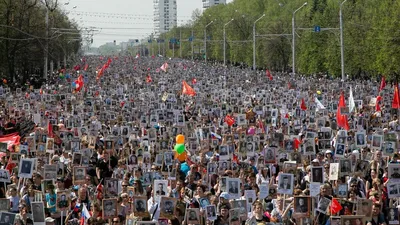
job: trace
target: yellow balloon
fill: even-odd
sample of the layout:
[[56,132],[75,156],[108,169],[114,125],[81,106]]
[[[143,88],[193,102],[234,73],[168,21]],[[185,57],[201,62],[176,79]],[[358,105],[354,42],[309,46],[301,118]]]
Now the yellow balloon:
[[185,140],[185,137],[181,134],[180,134],[176,136],[176,144],[184,144]]
[[318,94],[320,95],[321,93],[322,92],[318,90],[317,93]]

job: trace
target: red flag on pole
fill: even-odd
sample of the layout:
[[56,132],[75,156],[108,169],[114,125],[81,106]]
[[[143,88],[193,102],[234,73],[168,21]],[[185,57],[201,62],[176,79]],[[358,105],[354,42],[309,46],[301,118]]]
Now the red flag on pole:
[[382,76],[380,87],[379,91],[382,91],[385,87],[386,85],[385,78],[386,77]]
[[228,126],[232,126],[235,122],[235,120],[232,116],[228,115],[227,115],[224,120],[228,125]]
[[182,90],[182,94],[185,94],[191,96],[195,96],[196,94],[196,93],[193,88],[189,86],[186,82],[187,81],[182,81],[183,86]]
[[270,79],[268,80],[273,80],[273,78],[269,70],[267,68],[266,72],[266,76]]
[[380,106],[381,96],[377,96],[376,101],[375,110],[376,112],[380,112],[381,110]]
[[399,95],[398,84],[395,84],[393,99],[392,104],[392,108],[397,109],[399,109],[400,107]]
[[153,82],[152,81],[152,79],[150,75],[149,74],[146,78],[146,82],[149,83]]
[[303,111],[307,110],[307,107],[305,103],[304,98],[302,98],[301,104],[301,108]]
[[338,126],[344,128],[345,130],[349,130],[350,128],[348,122],[347,115],[341,115],[340,108],[345,107],[346,107],[344,95],[344,93],[342,92],[340,97],[337,109],[336,117],[337,123]]
[[331,207],[331,211],[332,215],[337,213],[341,210],[342,210],[343,207],[341,205],[337,200],[338,199],[333,198],[332,200]]
[[12,174],[12,170],[16,167],[16,165],[13,161],[12,163],[11,157],[10,155],[6,168],[4,169],[8,170],[10,175]]
[[48,130],[47,128],[48,132],[48,136],[49,138],[53,138],[53,127],[51,123],[50,122],[49,120],[48,123]]

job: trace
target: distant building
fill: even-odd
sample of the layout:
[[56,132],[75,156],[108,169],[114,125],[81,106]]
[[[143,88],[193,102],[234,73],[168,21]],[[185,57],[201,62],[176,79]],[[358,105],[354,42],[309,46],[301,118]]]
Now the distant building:
[[162,33],[166,32],[173,28],[175,26],[177,26],[177,0],[153,0],[154,6],[153,14],[154,16],[154,32],[155,37],[157,37]]
[[215,5],[222,4],[226,4],[226,0],[202,0],[203,4],[203,9],[206,9]]

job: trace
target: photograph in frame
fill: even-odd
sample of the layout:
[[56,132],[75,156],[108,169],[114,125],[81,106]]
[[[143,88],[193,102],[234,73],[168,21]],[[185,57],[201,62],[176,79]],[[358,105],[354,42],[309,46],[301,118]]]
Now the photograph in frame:
[[200,210],[197,208],[189,208],[187,209],[186,210],[186,220],[188,224],[200,224]]
[[160,215],[161,217],[170,219],[174,217],[176,203],[177,199],[169,197],[161,197],[160,206]]
[[102,201],[103,219],[112,219],[117,216],[117,199],[103,199]]

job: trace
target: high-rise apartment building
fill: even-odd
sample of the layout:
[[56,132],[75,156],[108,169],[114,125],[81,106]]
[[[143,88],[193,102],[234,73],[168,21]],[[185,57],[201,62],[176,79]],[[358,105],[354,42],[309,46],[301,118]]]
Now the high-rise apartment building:
[[203,4],[203,9],[206,9],[215,5],[222,4],[226,4],[226,0],[202,0]]
[[166,32],[173,28],[175,26],[177,26],[177,0],[153,0],[154,8],[154,13],[153,11],[154,19],[154,36],[157,37],[162,33]]

